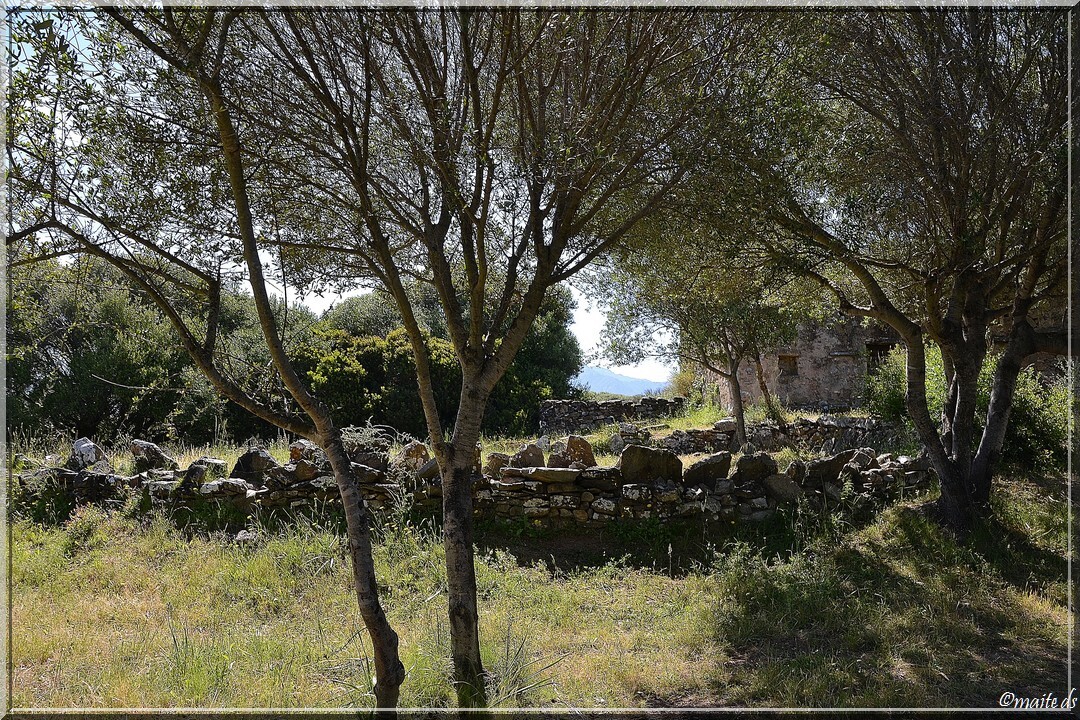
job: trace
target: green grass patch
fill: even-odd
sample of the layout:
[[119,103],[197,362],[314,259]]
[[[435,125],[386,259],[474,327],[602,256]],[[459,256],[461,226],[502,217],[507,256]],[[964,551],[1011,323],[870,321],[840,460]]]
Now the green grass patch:
[[[910,503],[893,506],[861,525],[795,508],[764,526],[664,526],[646,523],[575,536],[508,525],[478,527],[477,571],[483,656],[498,707],[753,706],[992,707],[1004,688],[1032,696],[1064,689],[1067,640],[1066,575],[1067,518],[1062,474],[1000,480],[994,499],[995,514],[963,545],[938,530]],[[227,534],[181,527],[164,514],[141,518],[82,507],[62,526],[16,520],[12,531],[13,703],[17,707],[367,707],[372,703],[370,649],[356,607],[344,539],[337,521],[255,522],[256,541],[238,546]],[[410,521],[404,511],[379,524],[375,557],[385,607],[401,638],[401,654],[407,669],[401,704],[422,707],[452,706],[444,554],[437,527]]]

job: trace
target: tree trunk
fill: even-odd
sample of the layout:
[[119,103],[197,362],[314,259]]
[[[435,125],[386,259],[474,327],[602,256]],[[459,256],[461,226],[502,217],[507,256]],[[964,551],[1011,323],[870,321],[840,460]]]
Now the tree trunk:
[[484,707],[487,703],[485,675],[480,652],[476,579],[473,546],[473,474],[480,424],[486,400],[482,403],[475,392],[464,382],[452,441],[447,446],[447,457],[440,459],[443,500],[443,534],[446,559],[451,645],[454,670],[454,681],[459,707]]
[[761,361],[760,353],[754,353],[753,357],[756,375],[760,390],[769,415],[780,427],[782,431],[785,427],[784,417],[775,399],[769,389],[765,379],[764,370]]
[[747,439],[744,408],[742,399],[741,388],[737,373],[739,365],[738,361],[729,364],[729,366],[727,378],[732,399],[732,410],[736,423],[736,441],[740,448],[747,444]]
[[379,600],[372,551],[369,517],[351,463],[344,450],[339,431],[335,428],[322,435],[322,446],[333,469],[345,511],[350,556],[357,599],[361,614],[373,646],[376,681],[374,691],[377,708],[395,708],[398,702],[400,688],[405,676],[405,670],[398,653],[398,636],[389,623]]
[[1034,351],[1031,326],[1025,318],[1016,321],[1007,349],[1000,358],[995,371],[984,430],[970,470],[970,480],[974,502],[979,509],[988,507],[990,496],[993,471],[1001,452],[1012,406],[1018,377],[1027,356]]
[[942,495],[936,504],[937,520],[962,535],[970,529],[974,516],[971,495],[965,474],[961,471],[946,450],[930,415],[926,397],[926,368],[925,349],[921,332],[910,329],[904,338],[907,349],[907,384],[905,400],[909,416],[939,478]]

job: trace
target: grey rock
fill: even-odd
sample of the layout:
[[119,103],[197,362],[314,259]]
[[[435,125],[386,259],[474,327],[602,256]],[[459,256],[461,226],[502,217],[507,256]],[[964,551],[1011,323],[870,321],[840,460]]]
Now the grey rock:
[[735,417],[727,417],[729,418],[724,418],[714,423],[713,428],[720,432],[735,432],[737,424]]
[[239,531],[233,540],[239,544],[248,544],[257,540],[257,534],[247,529]]
[[212,478],[220,478],[225,476],[228,469],[226,461],[220,459],[204,456],[196,460],[194,464],[202,465],[206,467],[208,476]]
[[161,469],[176,470],[179,466],[176,460],[169,456],[156,444],[137,439],[131,441],[130,449],[134,458],[134,466],[137,473],[153,469]]
[[320,466],[306,459],[301,459],[293,463],[286,465],[285,468],[291,468],[292,474],[297,481],[305,481],[310,480],[318,476],[320,472]]
[[435,458],[431,458],[417,470],[418,477],[422,480],[430,480],[439,476],[440,474],[440,469],[437,461]]
[[804,493],[798,484],[786,475],[781,475],[777,474],[765,478],[762,482],[768,494],[780,502],[795,502]]
[[207,466],[198,463],[194,463],[187,468],[184,474],[182,484],[185,488],[196,487],[202,485],[207,480],[209,473]]
[[430,454],[426,445],[417,441],[412,441],[401,448],[392,460],[391,464],[411,472],[415,472],[426,463],[430,460]]
[[813,461],[807,464],[806,479],[807,484],[816,487],[825,482],[836,482],[843,468],[859,452],[855,450],[847,450],[827,458]]
[[99,472],[110,472],[112,468],[105,453],[101,447],[85,437],[76,440],[73,445],[73,450],[66,464],[66,468],[76,472],[91,468]]
[[502,469],[503,477],[515,477],[547,483],[574,483],[580,475],[582,471],[565,468],[535,467],[518,468],[509,467]]
[[569,468],[571,463],[570,459],[565,452],[553,452],[548,456],[547,465],[548,467],[557,468]]
[[622,486],[621,491],[622,497],[627,500],[637,502],[648,502],[652,497],[652,491],[648,486],[639,484],[627,484]]
[[598,498],[592,502],[591,507],[596,513],[608,515],[613,515],[616,510],[615,502],[606,498]]
[[322,464],[326,459],[322,450],[312,441],[305,439],[299,439],[290,444],[289,449],[291,462],[295,462],[303,459],[318,465]]
[[259,487],[264,484],[264,475],[268,469],[280,467],[280,465],[265,448],[257,447],[251,447],[239,457],[229,476],[246,480]]
[[678,456],[668,450],[650,448],[638,445],[629,445],[623,451],[617,466],[621,469],[624,482],[656,485],[679,484],[682,476],[682,463]]
[[684,471],[683,484],[687,486],[703,485],[711,490],[715,488],[717,482],[727,478],[731,468],[731,454],[725,451],[697,461]]
[[534,467],[543,467],[545,464],[544,454],[540,447],[533,443],[530,443],[525,445],[516,453],[510,458],[510,466],[515,468]]
[[580,463],[586,467],[591,467],[596,465],[596,460],[593,448],[589,442],[583,437],[576,435],[571,435],[567,437],[565,442],[566,446],[565,453],[571,463]]
[[493,452],[488,454],[483,469],[483,475],[490,477],[499,477],[502,469],[510,464],[511,457],[505,453]]
[[621,470],[617,467],[591,467],[582,471],[578,477],[578,484],[584,487],[604,491],[611,491],[623,482],[623,476]]
[[759,481],[771,475],[777,474],[778,467],[775,460],[765,452],[740,457],[736,465],[736,470],[732,478],[737,483]]

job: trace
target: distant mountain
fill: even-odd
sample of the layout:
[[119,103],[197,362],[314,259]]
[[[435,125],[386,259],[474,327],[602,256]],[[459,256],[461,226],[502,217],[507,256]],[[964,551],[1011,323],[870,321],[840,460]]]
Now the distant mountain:
[[642,395],[651,391],[658,391],[664,388],[668,383],[634,378],[619,374],[605,368],[588,366],[575,379],[576,383],[591,391],[612,393],[630,396]]

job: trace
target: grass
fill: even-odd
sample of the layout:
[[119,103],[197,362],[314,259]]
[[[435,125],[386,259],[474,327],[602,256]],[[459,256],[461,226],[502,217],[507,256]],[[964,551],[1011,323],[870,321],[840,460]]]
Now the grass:
[[[993,706],[1003,689],[1031,695],[1063,692],[1067,641],[1066,581],[1067,512],[1063,474],[1003,478],[994,497],[995,514],[963,545],[944,535],[909,503],[891,507],[862,527],[795,511],[764,528],[704,528],[691,533],[661,526],[624,526],[599,537],[481,526],[477,566],[483,657],[499,707],[758,706]],[[225,535],[179,529],[168,516],[141,518],[84,506],[60,527],[15,520],[12,529],[12,700],[15,707],[227,707],[366,706],[370,704],[370,649],[356,608],[344,540],[334,522],[302,521],[282,527],[255,525],[256,541],[240,546]],[[408,671],[402,705],[432,707],[452,705],[443,549],[435,528],[398,514],[377,529],[376,562],[387,613],[401,636],[401,654]]]

